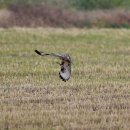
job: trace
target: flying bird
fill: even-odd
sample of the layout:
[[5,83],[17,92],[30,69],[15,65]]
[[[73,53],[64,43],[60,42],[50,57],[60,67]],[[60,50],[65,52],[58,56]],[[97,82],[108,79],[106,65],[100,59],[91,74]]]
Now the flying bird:
[[60,54],[50,53],[46,53],[36,50],[35,51],[38,55],[45,56],[52,56],[60,59],[61,61],[61,63],[59,64],[61,68],[59,73],[59,77],[64,81],[66,82],[66,81],[70,79],[71,73],[71,63],[72,65],[71,57],[67,54]]

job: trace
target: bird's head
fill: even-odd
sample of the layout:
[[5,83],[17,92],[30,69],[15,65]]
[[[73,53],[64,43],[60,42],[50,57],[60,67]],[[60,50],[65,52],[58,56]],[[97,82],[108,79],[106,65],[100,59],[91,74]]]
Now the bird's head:
[[70,63],[72,63],[71,57],[67,54],[63,56],[62,59],[62,60],[66,61]]

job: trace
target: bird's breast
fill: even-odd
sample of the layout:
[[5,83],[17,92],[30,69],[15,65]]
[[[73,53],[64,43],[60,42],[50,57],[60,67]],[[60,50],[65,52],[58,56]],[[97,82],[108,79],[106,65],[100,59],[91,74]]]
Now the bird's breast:
[[68,80],[69,79],[71,74],[68,70],[64,68],[64,71],[61,70],[60,72],[60,76],[65,80]]

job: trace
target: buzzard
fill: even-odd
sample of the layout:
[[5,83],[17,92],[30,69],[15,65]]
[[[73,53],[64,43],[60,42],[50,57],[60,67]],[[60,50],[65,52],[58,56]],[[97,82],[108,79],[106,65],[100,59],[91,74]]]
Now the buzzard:
[[71,73],[71,62],[72,64],[71,57],[67,54],[60,54],[50,53],[46,53],[36,50],[35,51],[38,55],[45,56],[49,56],[47,55],[59,58],[61,61],[61,63],[59,64],[61,68],[59,73],[59,77],[64,81],[66,82],[66,81],[70,79]]

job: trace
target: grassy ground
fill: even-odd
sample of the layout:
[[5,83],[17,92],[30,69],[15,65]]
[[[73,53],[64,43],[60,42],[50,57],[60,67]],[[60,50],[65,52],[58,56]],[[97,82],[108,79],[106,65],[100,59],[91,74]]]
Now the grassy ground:
[[[16,28],[12,29],[0,29],[0,129],[11,130],[89,130],[125,130],[130,128],[130,54],[130,30],[120,29],[115,30],[111,29],[80,29],[54,29],[50,28],[44,29],[45,28],[33,29]],[[37,56],[34,52],[35,49],[42,50],[48,52],[56,52],[60,53],[65,52],[69,53],[72,57],[73,61],[73,67],[72,78],[66,83],[60,80],[58,76],[59,67],[56,63],[58,59]]]

